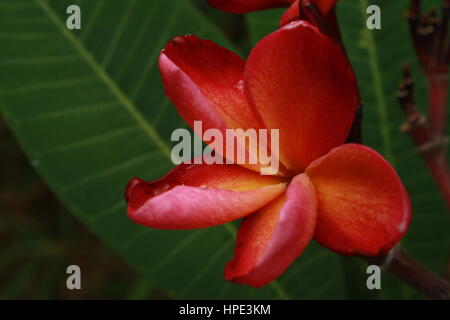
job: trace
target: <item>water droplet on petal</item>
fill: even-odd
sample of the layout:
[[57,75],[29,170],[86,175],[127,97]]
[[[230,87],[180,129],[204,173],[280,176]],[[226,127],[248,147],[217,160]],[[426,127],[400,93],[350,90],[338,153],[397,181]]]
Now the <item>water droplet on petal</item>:
[[245,81],[241,80],[240,81],[236,83],[234,87],[239,90],[243,93],[244,93],[244,82]]

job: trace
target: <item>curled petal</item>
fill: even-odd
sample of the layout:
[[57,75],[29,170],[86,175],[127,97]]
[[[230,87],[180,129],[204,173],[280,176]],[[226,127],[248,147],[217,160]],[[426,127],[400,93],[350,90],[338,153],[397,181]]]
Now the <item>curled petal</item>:
[[239,14],[243,13],[247,13],[271,8],[282,7],[286,7],[290,5],[294,0],[208,0],[208,4],[213,7],[226,12]]
[[295,20],[299,19],[300,12],[299,1],[300,0],[296,0],[290,7],[288,10],[286,10],[282,16],[280,24],[281,27]]
[[256,287],[262,287],[282,274],[289,266],[303,251],[313,236],[317,212],[316,198],[314,188],[306,175],[302,174],[294,178],[288,188],[287,193],[281,196],[257,212],[244,219],[239,229],[235,251],[233,260],[226,265],[225,274],[226,279],[237,283],[250,285]]
[[244,78],[245,88],[249,102],[259,113],[268,129],[280,129],[280,161],[289,169],[301,173],[312,161],[325,154],[331,149],[344,143],[350,130],[359,101],[359,96],[355,78],[344,52],[335,42],[304,21],[296,21],[288,24],[260,41],[251,53],[246,66]]
[[306,173],[313,183],[317,193],[318,205],[318,218],[314,238],[323,245],[341,254],[352,255],[375,256],[387,253],[405,234],[410,221],[411,213],[409,196],[398,176],[390,164],[379,154],[366,146],[354,144],[348,144],[333,150],[328,154],[315,161],[307,168]]
[[334,7],[339,0],[314,0],[310,1],[312,2],[321,10],[324,15],[328,14],[330,10]]
[[270,176],[263,176],[239,166],[235,165],[188,165],[182,164],[171,171],[168,175],[157,181],[147,182],[136,178],[131,180],[127,187],[125,195],[128,205],[128,216],[137,223],[148,227],[160,229],[191,229],[215,226],[241,218],[264,206],[285,191],[286,185],[281,179]]
[[[312,0],[311,2],[322,12],[324,21],[325,19],[331,27],[335,27],[334,14],[332,9],[334,8],[338,0]],[[300,1],[296,0],[290,7],[282,16],[280,23],[280,26],[284,26],[290,22],[300,19],[305,21],[305,17],[308,17],[309,15],[302,11],[302,16],[300,15],[301,11],[300,6]],[[311,22],[310,20],[307,21]]]

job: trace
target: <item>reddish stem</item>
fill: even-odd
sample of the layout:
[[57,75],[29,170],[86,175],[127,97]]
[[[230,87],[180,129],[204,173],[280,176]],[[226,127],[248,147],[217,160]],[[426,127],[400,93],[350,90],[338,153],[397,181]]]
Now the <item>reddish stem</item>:
[[426,163],[432,174],[437,185],[443,196],[448,208],[450,208],[450,173],[446,159],[443,155],[440,156],[430,157],[426,159]]
[[450,300],[450,283],[444,279],[436,275],[419,264],[402,249],[400,247],[396,247],[391,252],[392,256],[385,259],[384,263],[385,263],[384,267],[403,281],[423,294],[431,299],[438,300]]
[[447,76],[435,77],[431,85],[430,99],[432,104],[430,107],[430,117],[433,122],[433,127],[427,123],[426,119],[417,109],[414,99],[414,82],[409,67],[405,66],[403,71],[404,75],[399,87],[398,96],[399,102],[406,116],[406,123],[402,126],[402,130],[408,134],[416,147],[417,152],[421,155],[432,175],[443,196],[445,202],[450,210],[450,172],[446,155],[447,140],[442,132],[445,128],[445,116],[447,89]]
[[421,0],[412,0],[407,15],[413,44],[422,69],[428,81],[429,93],[429,126],[431,135],[441,138],[445,135],[445,125],[446,105],[447,101],[449,53],[450,40],[448,36],[448,27],[450,15],[450,0],[443,1],[441,18],[439,16],[437,10],[433,9],[427,13],[421,14]]
[[428,84],[429,88],[429,121],[430,129],[432,134],[437,136],[441,136],[445,134],[446,114],[447,95],[448,85],[448,72],[446,69],[443,73],[439,72],[435,74],[431,74],[427,75]]

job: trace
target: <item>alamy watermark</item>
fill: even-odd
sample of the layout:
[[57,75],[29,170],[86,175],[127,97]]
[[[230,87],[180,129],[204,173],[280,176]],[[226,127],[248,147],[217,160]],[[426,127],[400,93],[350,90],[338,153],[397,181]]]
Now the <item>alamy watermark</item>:
[[[275,175],[279,169],[279,129],[246,129],[226,129],[224,134],[222,130],[211,128],[203,131],[203,125],[202,121],[194,121],[194,131],[201,140],[192,137],[189,130],[182,128],[173,131],[171,137],[171,141],[178,142],[173,148],[171,154],[171,158],[174,164],[228,164],[251,165],[261,165],[260,173],[263,175]],[[202,140],[209,145],[203,149]]]
[[376,265],[369,265],[366,272],[370,275],[367,279],[366,284],[367,288],[370,290],[380,290],[381,288],[381,270],[380,266]]
[[71,265],[67,267],[66,272],[66,273],[70,275],[67,277],[66,284],[67,289],[72,290],[76,289],[77,290],[81,290],[81,268],[77,265]]
[[69,16],[66,21],[66,25],[69,30],[80,30],[81,28],[81,10],[79,6],[77,5],[71,5],[67,7],[66,12]]
[[[69,5],[66,10],[66,12],[69,16],[66,20],[66,25],[69,30],[81,30],[81,10],[80,6],[76,5]],[[366,21],[366,25],[369,30],[376,30],[374,29],[381,30],[381,8],[377,5],[368,5],[366,12],[369,16]]]

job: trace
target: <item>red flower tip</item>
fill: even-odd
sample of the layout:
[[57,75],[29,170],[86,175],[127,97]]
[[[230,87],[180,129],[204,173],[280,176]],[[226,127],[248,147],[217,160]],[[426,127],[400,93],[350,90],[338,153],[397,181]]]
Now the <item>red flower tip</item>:
[[142,179],[134,177],[136,178],[131,179],[127,185],[125,193],[125,198],[128,204],[129,208],[137,209],[148,200],[158,195],[167,191],[172,188],[168,183],[164,183],[160,180],[152,182],[147,182]]
[[240,14],[267,9],[281,7],[288,7],[294,0],[208,0],[208,4],[212,7],[216,8],[222,11],[230,13]]
[[134,190],[136,186],[140,185],[145,183],[145,181],[139,178],[135,177],[128,182],[128,183],[126,187],[125,194],[124,194],[126,202],[129,203],[132,199],[133,190]]
[[188,34],[184,36],[178,36],[173,39],[169,42],[169,45],[171,45],[175,47],[180,46],[188,45],[190,44],[195,45],[201,42],[202,41],[200,38],[190,34]]
[[287,24],[293,21],[298,20],[300,15],[300,11],[299,0],[297,0],[292,4],[288,10],[286,10],[282,16],[280,24],[280,27],[282,27]]

